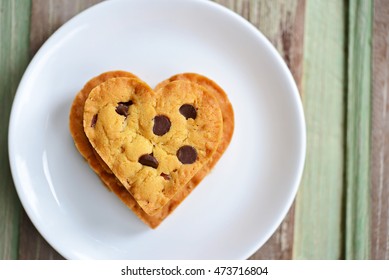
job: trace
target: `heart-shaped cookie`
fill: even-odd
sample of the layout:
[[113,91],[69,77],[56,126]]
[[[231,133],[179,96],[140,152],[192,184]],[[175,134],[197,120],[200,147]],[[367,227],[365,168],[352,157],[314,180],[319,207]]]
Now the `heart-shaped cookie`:
[[80,153],[99,177],[107,188],[111,191],[146,224],[152,228],[156,228],[165,219],[170,215],[203,179],[216,164],[227,148],[231,140],[234,129],[234,114],[232,106],[227,95],[219,85],[205,76],[195,73],[184,73],[173,76],[157,85],[155,91],[161,88],[170,82],[177,80],[186,80],[200,85],[204,87],[215,96],[219,103],[223,118],[223,135],[216,151],[210,160],[191,179],[159,212],[152,216],[146,214],[123,185],[117,179],[109,168],[93,148],[85,134],[83,126],[83,116],[86,99],[93,88],[112,78],[120,77],[137,78],[134,74],[126,71],[119,71],[113,71],[105,72],[89,80],[82,89],[77,94],[72,104],[69,116],[69,129],[76,147]]
[[134,198],[143,210],[149,215],[155,214],[193,177],[212,156],[217,148],[221,138],[223,129],[223,119],[218,101],[214,95],[198,84],[187,81],[179,80],[168,83],[155,92],[146,84],[137,78],[115,78],[110,79],[96,87],[91,91],[85,103],[84,112],[84,130],[91,144],[110,169]]

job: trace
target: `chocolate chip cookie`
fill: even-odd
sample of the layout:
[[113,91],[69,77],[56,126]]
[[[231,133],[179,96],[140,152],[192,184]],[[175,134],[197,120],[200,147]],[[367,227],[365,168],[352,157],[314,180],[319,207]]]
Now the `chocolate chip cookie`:
[[87,161],[91,167],[97,174],[105,185],[120,198],[123,203],[129,208],[146,224],[152,228],[156,228],[163,220],[167,218],[201,181],[218,161],[230,143],[233,134],[234,126],[234,114],[232,106],[226,94],[221,87],[207,77],[194,73],[185,73],[174,76],[162,82],[156,87],[156,91],[168,83],[175,80],[186,80],[200,84],[213,94],[217,99],[222,112],[223,120],[223,135],[216,152],[213,155],[210,161],[199,170],[191,179],[162,209],[152,216],[146,214],[123,185],[119,182],[106,165],[100,158],[89,142],[83,129],[83,114],[85,102],[90,92],[93,88],[109,79],[117,77],[137,77],[131,73],[123,71],[112,71],[103,73],[96,77],[92,78],[76,96],[72,105],[69,118],[69,123],[70,131],[76,146],[80,153]]
[[[106,81],[93,89],[86,100],[84,110],[84,130],[91,144],[110,169],[148,215],[154,215],[193,177],[212,156],[216,150],[221,139],[223,128],[223,120],[219,104],[215,96],[203,87],[195,83],[188,81],[179,80],[170,82],[155,92],[144,82],[136,78],[114,78]],[[180,109],[183,105],[192,106],[197,113],[195,118],[186,116]]]

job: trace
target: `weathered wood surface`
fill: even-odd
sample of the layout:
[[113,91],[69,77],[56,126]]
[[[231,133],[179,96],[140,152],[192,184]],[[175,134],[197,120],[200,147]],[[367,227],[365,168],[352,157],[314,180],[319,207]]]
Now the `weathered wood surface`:
[[307,0],[305,15],[304,50],[302,90],[307,129],[307,150],[305,168],[299,192],[296,201],[293,258],[298,259],[339,259],[344,257],[343,246],[344,220],[343,216],[344,156],[345,134],[345,112],[346,54],[345,50],[347,45],[346,34],[346,7],[344,1]]
[[[250,258],[252,259],[329,259],[358,258],[389,259],[389,118],[387,112],[389,105],[389,1],[385,0],[363,1],[329,0],[213,0],[241,14],[261,31],[275,46],[290,68],[302,95],[307,125],[307,155],[304,175],[296,202],[279,228],[268,242]],[[71,17],[101,0],[0,0],[0,187],[0,259],[62,259],[38,233],[21,207],[16,195],[9,170],[7,148],[7,134],[9,114],[14,93],[28,61],[51,34]],[[370,51],[371,45],[370,36],[372,36],[372,57]]]
[[19,229],[19,221],[21,205],[17,197],[10,171],[8,156],[8,128],[9,116],[14,95],[20,79],[28,62],[28,45],[30,1],[14,1],[2,0],[0,3],[0,259],[16,259]]
[[385,0],[374,0],[374,7],[373,34],[373,54],[372,58],[373,62],[372,85],[373,92],[372,97],[372,120],[371,145],[372,149],[371,154],[371,221],[371,258],[376,259],[389,259],[389,1]]
[[347,74],[347,88],[346,143],[346,176],[345,186],[346,190],[345,235],[345,259],[369,259],[370,255],[370,171],[369,162],[370,156],[371,86],[371,45],[372,23],[372,1],[350,1],[348,8],[348,44],[347,53],[348,57]]

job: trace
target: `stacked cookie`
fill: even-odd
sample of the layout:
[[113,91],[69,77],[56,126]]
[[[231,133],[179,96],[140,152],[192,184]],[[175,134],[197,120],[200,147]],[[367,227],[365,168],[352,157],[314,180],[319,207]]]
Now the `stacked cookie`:
[[234,127],[233,109],[225,93],[216,83],[201,75],[190,73],[180,74],[162,82],[153,90],[144,82],[131,73],[121,71],[105,72],[90,80],[77,95],[73,103],[70,114],[70,130],[77,148],[105,185],[121,199],[139,218],[152,228],[157,227],[179,204],[208,173],[225,151],[231,139]]

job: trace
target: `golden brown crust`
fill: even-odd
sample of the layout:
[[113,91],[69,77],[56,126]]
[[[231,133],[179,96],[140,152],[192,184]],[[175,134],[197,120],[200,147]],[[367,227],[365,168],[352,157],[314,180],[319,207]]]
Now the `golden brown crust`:
[[85,135],[82,125],[83,106],[90,90],[100,83],[113,77],[117,77],[121,76],[128,77],[136,77],[130,73],[122,71],[111,72],[105,73],[89,81],[82,91],[80,91],[73,103],[70,116],[70,129],[76,145],[80,152],[87,160],[90,165],[99,176],[105,185],[119,197],[141,220],[152,228],[156,228],[166,217],[170,215],[173,211],[190,193],[197,185],[208,173],[217,162],[228,146],[231,140],[234,128],[234,120],[232,107],[225,92],[215,83],[206,77],[192,73],[187,73],[174,76],[158,85],[156,91],[169,81],[180,80],[188,80],[199,84],[205,87],[216,96],[222,112],[223,120],[223,133],[222,138],[216,151],[206,165],[200,170],[196,174],[159,212],[152,216],[145,213],[130,194],[109,170],[109,168],[104,168],[99,160]]
[[84,131],[83,126],[83,122],[84,106],[85,102],[88,97],[91,90],[103,82],[109,79],[119,77],[138,78],[131,73],[123,71],[109,71],[101,74],[95,77],[88,81],[80,92],[76,96],[72,104],[69,117],[69,128],[74,141],[76,147],[84,158],[86,159],[94,171],[98,174],[103,172],[112,173],[110,170],[92,147]]

